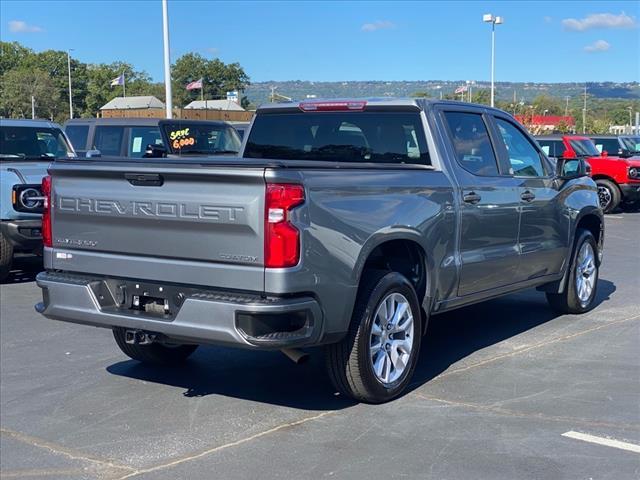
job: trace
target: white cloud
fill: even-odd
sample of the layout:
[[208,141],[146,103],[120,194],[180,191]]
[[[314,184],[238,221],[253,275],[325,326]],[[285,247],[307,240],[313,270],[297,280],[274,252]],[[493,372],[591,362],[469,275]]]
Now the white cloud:
[[212,55],[218,55],[220,51],[218,48],[214,47],[208,47],[207,49],[206,47],[206,52],[207,52]]
[[27,22],[20,20],[12,20],[8,22],[10,32],[19,33],[27,33],[42,32],[43,30],[41,27],[29,24]]
[[547,23],[552,23],[553,21],[553,17],[549,16],[544,16],[544,22]]
[[389,21],[378,20],[378,21],[371,23],[366,23],[362,25],[361,30],[367,32],[371,32],[383,29],[392,29],[396,27],[396,26],[393,22]]
[[602,52],[609,50],[612,47],[609,43],[604,40],[598,40],[591,44],[584,47],[584,50],[589,53]]
[[616,29],[631,28],[637,27],[636,18],[628,15],[623,12],[618,15],[610,13],[605,13],[591,14],[584,18],[580,19],[570,18],[562,20],[562,24],[566,30],[577,31],[583,31],[591,29],[602,28]]

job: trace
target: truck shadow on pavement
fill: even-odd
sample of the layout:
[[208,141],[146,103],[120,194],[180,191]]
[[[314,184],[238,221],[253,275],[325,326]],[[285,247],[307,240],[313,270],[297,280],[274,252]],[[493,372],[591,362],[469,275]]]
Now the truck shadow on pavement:
[[44,270],[41,256],[33,255],[22,255],[14,258],[13,264],[10,272],[7,278],[0,282],[1,285],[24,283],[34,281],[37,274]]
[[[339,395],[335,392],[324,370],[324,356],[319,349],[312,350],[310,360],[302,365],[295,365],[279,352],[262,352],[207,346],[201,348],[181,367],[169,368],[144,365],[132,360],[119,362],[106,367],[111,374],[185,389],[182,395],[187,398],[219,395],[306,410],[335,410],[352,406],[354,402]],[[498,343],[558,318],[557,314],[549,308],[542,293],[531,290],[432,317],[427,334],[423,340],[420,358],[410,389],[415,389],[439,375],[452,365],[479,350]],[[612,282],[600,278],[596,305],[604,303],[617,288]]]

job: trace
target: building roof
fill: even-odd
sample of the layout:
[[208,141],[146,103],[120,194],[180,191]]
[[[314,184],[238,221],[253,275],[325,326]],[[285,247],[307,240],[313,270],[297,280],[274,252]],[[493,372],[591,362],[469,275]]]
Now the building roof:
[[154,96],[132,96],[130,97],[116,97],[103,106],[102,106],[100,110],[111,110],[134,109],[157,108],[165,108],[165,104]]
[[184,107],[186,109],[211,109],[231,111],[245,111],[239,104],[234,101],[223,99],[225,100],[203,100],[193,101]]

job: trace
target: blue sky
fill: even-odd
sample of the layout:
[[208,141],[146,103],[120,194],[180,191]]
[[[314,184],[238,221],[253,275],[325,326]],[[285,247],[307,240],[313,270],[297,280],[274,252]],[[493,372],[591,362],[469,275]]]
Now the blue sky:
[[[490,25],[481,22],[482,14],[491,13],[505,17],[505,23],[496,28],[496,80],[512,81],[556,82],[575,81],[640,81],[640,1],[565,1],[531,2],[508,1],[464,2],[297,2],[218,2],[169,0],[171,51],[172,60],[191,50],[227,62],[240,62],[253,81],[284,80],[338,81],[359,80],[488,80],[490,75]],[[110,62],[122,59],[147,72],[157,81],[163,77],[161,0],[131,1],[29,1],[1,0],[0,5],[0,38],[4,41],[17,41],[36,50],[74,48],[73,56],[85,62]]]

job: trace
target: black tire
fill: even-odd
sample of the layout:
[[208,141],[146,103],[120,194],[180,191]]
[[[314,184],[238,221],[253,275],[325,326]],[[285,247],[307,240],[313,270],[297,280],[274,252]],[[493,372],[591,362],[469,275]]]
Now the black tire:
[[0,233],[0,281],[4,281],[8,276],[10,272],[12,266],[13,258],[13,247],[11,243]]
[[614,182],[606,179],[597,179],[596,182],[598,189],[598,194],[600,205],[604,213],[611,213],[617,208],[620,203],[622,195],[620,190]]
[[[342,341],[325,346],[326,367],[334,387],[342,394],[366,403],[383,403],[400,395],[410,382],[418,359],[422,334],[422,324],[420,303],[412,285],[401,273],[380,271],[364,271],[348,333]],[[413,319],[413,341],[411,351],[403,373],[394,381],[386,385],[377,378],[371,361],[371,334],[375,314],[383,299],[392,293],[399,293],[408,301]]]
[[[569,274],[567,280],[563,293],[546,293],[547,300],[551,307],[556,311],[563,314],[577,314],[584,313],[590,310],[594,307],[594,300],[596,296],[599,270],[597,243],[592,233],[588,230],[580,229],[576,232],[576,237],[570,263],[568,267]],[[589,243],[595,255],[595,277],[593,281],[593,289],[587,301],[581,301],[578,296],[576,285],[576,277],[578,273],[577,264],[579,253],[585,243]]]
[[164,345],[160,343],[152,343],[148,345],[128,344],[125,340],[125,328],[114,327],[113,334],[117,344],[121,351],[132,359],[143,363],[168,366],[182,363],[197,349],[198,345]]

